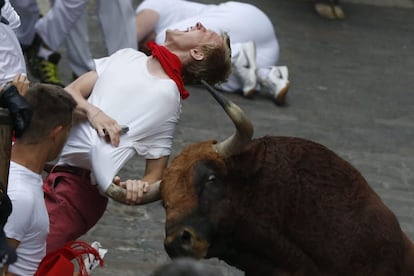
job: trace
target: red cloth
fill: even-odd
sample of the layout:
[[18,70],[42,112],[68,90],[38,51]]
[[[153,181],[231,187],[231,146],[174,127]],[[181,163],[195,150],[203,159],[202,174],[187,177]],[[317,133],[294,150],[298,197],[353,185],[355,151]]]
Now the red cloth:
[[165,47],[159,45],[152,41],[149,41],[147,44],[148,48],[152,51],[152,55],[155,59],[156,57],[167,74],[176,84],[179,90],[181,97],[183,100],[189,97],[189,92],[185,89],[184,84],[182,77],[182,64],[179,58]]
[[92,185],[89,177],[83,177],[64,172],[52,172],[44,179],[43,186],[44,196],[50,224],[49,229],[49,233],[47,237],[47,248],[46,253],[48,254],[64,246],[66,242],[77,239],[84,234],[95,225],[102,216],[106,208],[108,200],[106,196],[101,195],[96,185]]
[[100,266],[104,265],[103,259],[100,256],[98,251],[87,243],[80,241],[70,241],[61,248],[46,255],[43,259],[39,265],[38,269],[34,276],[73,276],[75,269],[75,267],[71,260],[76,260],[78,264],[79,268],[79,276],[89,276],[86,266],[85,268],[84,258],[90,258],[89,254],[93,254],[98,261],[99,259]]

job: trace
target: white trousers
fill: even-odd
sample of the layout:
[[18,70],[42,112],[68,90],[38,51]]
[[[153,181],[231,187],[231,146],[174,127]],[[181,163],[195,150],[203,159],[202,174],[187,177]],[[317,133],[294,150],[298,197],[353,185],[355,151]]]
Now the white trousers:
[[6,0],[4,5],[1,9],[1,15],[9,21],[9,24],[0,23],[0,86],[10,81],[12,81],[17,74],[26,74],[26,66],[23,54],[17,38],[14,32],[15,29],[19,27],[20,21],[19,17],[10,4],[7,0]]
[[[104,42],[106,47],[107,53],[109,55],[122,48],[130,48],[137,49],[137,42],[135,26],[135,13],[130,0],[97,0],[97,11],[99,20],[103,33]],[[85,11],[74,26],[67,37],[65,43],[69,57],[70,65],[73,72],[78,76],[86,72],[94,69],[93,55],[90,50],[89,41],[88,18],[87,12]]]
[[[74,73],[79,75],[94,68],[93,64],[92,55],[89,45],[88,18],[86,6],[88,0],[55,0],[50,9],[42,18],[39,18],[40,11],[36,0],[12,0],[12,4],[20,15],[21,19],[21,25],[16,31],[17,37],[22,45],[27,46],[31,44],[36,33],[38,33],[46,45],[55,51],[60,47],[65,40],[71,68]],[[135,25],[135,13],[130,0],[97,0],[97,11],[103,34],[105,45],[109,55],[119,49],[126,48],[137,48]]]
[[44,42],[51,50],[56,51],[65,39],[73,25],[85,9],[87,0],[55,0],[51,8],[43,17],[39,18],[40,12],[37,1],[35,0],[12,0],[11,2],[21,19],[21,25],[16,32],[18,38],[21,44],[30,46],[36,33],[38,33]]

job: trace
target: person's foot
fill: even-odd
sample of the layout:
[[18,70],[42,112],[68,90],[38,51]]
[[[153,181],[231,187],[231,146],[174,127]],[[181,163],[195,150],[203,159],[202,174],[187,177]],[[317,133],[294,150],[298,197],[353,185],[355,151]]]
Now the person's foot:
[[[100,261],[96,256],[92,254],[88,254],[88,256],[84,258],[84,264],[88,274],[91,274],[92,269],[93,270],[100,265]],[[95,241],[89,245],[93,248],[98,252],[101,259],[104,259],[104,257],[108,250],[103,248],[102,248],[101,244],[97,241]]]
[[314,7],[317,14],[324,18],[333,20],[338,19],[344,19],[345,15],[340,5],[338,0],[316,0]]
[[253,96],[255,92],[256,87],[257,83],[257,75],[256,70],[257,72],[256,57],[256,50],[255,45],[253,41],[249,41],[249,42],[241,44],[239,54],[236,60],[233,64],[233,68],[235,72],[238,76],[242,82],[243,86],[242,90],[244,96],[249,97]]
[[31,45],[26,47],[23,47],[23,51],[26,58],[26,62],[30,73],[42,83],[47,83],[57,85],[62,87],[64,86],[59,76],[58,68],[58,64],[61,57],[59,53],[55,52],[50,55],[47,59],[38,56],[39,50],[42,44],[41,38],[37,35],[36,35]]
[[285,101],[285,97],[289,89],[290,83],[288,79],[288,68],[285,66],[272,66],[268,74],[261,82],[262,88],[272,96],[274,101],[278,105],[283,105]]
[[40,57],[38,57],[38,63],[33,65],[35,70],[37,71],[37,76],[34,76],[38,78],[40,82],[52,84],[57,85],[62,87],[64,86],[62,82],[59,77],[58,70],[58,64],[61,57],[59,53],[55,52],[49,56],[47,60]]

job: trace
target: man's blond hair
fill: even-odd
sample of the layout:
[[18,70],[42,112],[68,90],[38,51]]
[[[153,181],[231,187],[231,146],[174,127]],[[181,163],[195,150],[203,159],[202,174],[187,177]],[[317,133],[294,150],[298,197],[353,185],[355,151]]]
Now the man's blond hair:
[[185,84],[192,84],[199,83],[202,79],[213,85],[227,80],[231,72],[231,54],[230,39],[227,33],[223,32],[221,36],[223,43],[219,44],[206,44],[201,47],[205,57],[202,61],[193,60],[183,65],[183,79]]

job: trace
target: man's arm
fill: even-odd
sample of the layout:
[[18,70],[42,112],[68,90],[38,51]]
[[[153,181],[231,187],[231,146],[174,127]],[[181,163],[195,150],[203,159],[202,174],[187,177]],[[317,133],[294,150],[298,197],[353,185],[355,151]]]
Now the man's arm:
[[96,82],[98,78],[98,74],[94,71],[90,71],[82,75],[67,86],[65,90],[71,94],[77,103],[76,114],[88,118],[94,115],[99,109],[87,102],[87,98],[89,97]]
[[109,135],[110,139],[113,146],[118,146],[119,144],[121,129],[120,125],[113,119],[107,115],[101,110],[97,107],[89,103],[86,99],[89,97],[98,78],[96,71],[91,71],[84,74],[67,86],[65,90],[69,92],[73,97],[78,105],[74,113],[82,117],[87,118],[90,123],[97,131],[99,136],[104,137],[105,135],[104,129]]
[[122,203],[134,205],[139,205],[149,203],[160,199],[159,188],[160,181],[168,162],[169,156],[165,156],[158,159],[147,159],[146,163],[146,167],[145,174],[143,178],[139,180],[132,180],[130,179],[122,182],[118,176],[114,178],[114,183],[124,189],[119,188],[115,189],[116,185],[111,185],[106,192],[108,196]]
[[157,24],[159,19],[159,15],[156,11],[148,9],[144,9],[137,13],[136,18],[136,27],[137,33],[138,49],[141,50],[146,50],[146,42],[150,40],[152,41],[155,40],[155,28]]
[[170,156],[165,156],[158,159],[147,159],[146,162],[146,167],[144,176],[141,180],[151,183],[155,182],[161,179],[163,175],[165,169],[166,169],[169,157]]

